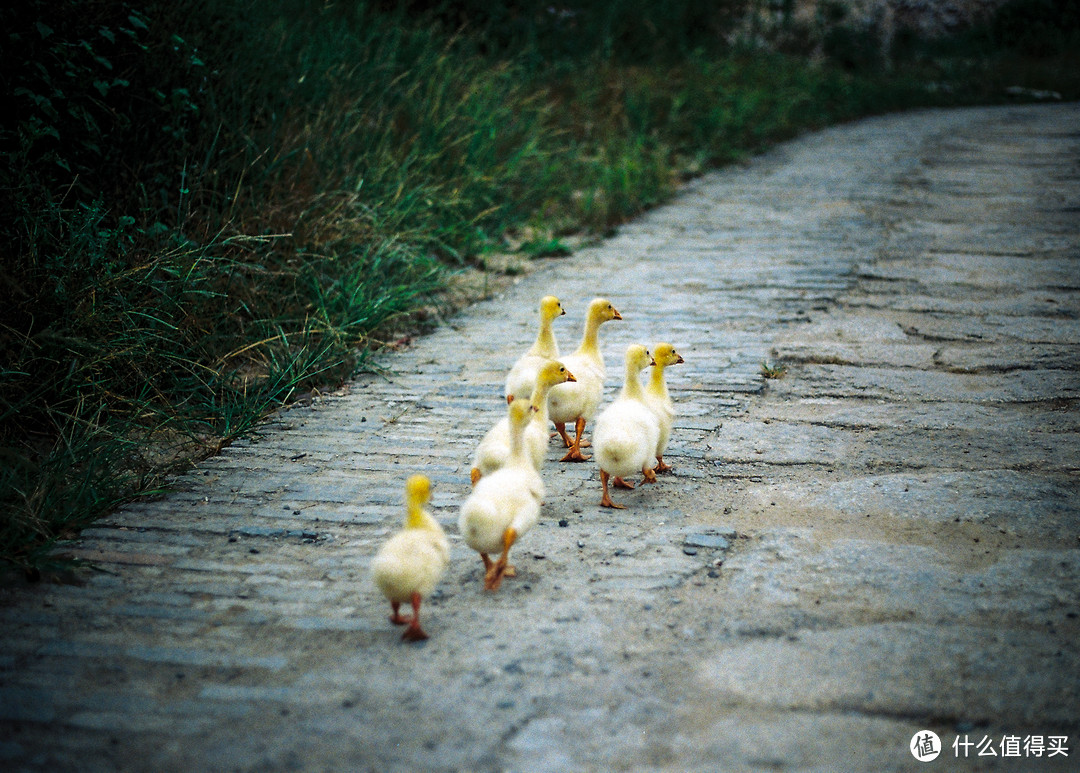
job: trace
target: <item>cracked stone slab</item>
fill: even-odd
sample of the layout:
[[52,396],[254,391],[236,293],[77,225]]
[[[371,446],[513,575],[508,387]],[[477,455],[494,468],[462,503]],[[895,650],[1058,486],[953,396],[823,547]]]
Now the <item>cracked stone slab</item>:
[[1052,370],[1029,370],[1004,373],[961,373],[880,367],[837,365],[809,365],[799,369],[799,378],[789,376],[775,381],[769,386],[778,396],[796,398],[815,396],[880,399],[901,402],[953,402],[1016,403],[1080,398],[1080,380],[1072,371]]
[[1080,519],[1080,501],[1076,496],[1075,480],[1070,476],[1054,476],[1014,470],[958,471],[878,474],[855,477],[837,481],[821,480],[748,489],[746,496],[759,502],[780,501],[801,511],[844,514],[865,517],[899,518],[931,524],[957,522],[986,523],[1026,534],[1072,536]]
[[[746,642],[725,649],[699,666],[699,677],[721,705],[764,707],[795,711],[815,710],[899,717],[933,717],[979,724],[993,717],[1008,716],[1023,726],[1070,727],[1076,721],[1072,709],[1080,698],[1080,680],[1060,676],[1080,673],[1080,651],[1040,632],[961,625],[946,627],[900,623],[886,623],[824,631],[804,631],[792,637]],[[1053,672],[1044,666],[1053,663]]]
[[[762,610],[783,607],[775,622],[790,616],[793,609],[801,611],[807,627],[814,627],[813,620],[857,624],[884,621],[916,621],[935,625],[1008,626],[1038,629],[1057,626],[1072,627],[1080,612],[1080,604],[1072,591],[1080,581],[1080,551],[1067,549],[1047,550],[1011,550],[987,565],[942,549],[943,544],[888,544],[865,539],[816,540],[811,529],[772,530],[723,562],[724,587],[738,605]],[[770,626],[770,613],[761,611],[753,624]]]
[[1076,285],[1078,281],[1075,258],[1020,258],[1013,256],[994,255],[988,256],[965,253],[931,253],[908,259],[897,259],[861,267],[860,274],[868,278],[917,282],[921,285],[968,285],[984,290],[1005,290],[1012,292],[1032,287],[1049,289]]

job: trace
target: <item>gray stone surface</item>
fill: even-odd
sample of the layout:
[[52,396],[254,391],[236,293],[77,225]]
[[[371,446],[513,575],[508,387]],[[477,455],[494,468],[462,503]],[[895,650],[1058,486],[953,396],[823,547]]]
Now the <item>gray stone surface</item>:
[[[934,729],[945,743],[939,770],[1076,770],[1080,753],[1080,410],[1080,223],[1080,106],[1064,105],[919,112],[867,120],[802,137],[746,164],[693,181],[678,198],[570,258],[544,260],[513,286],[382,361],[387,374],[360,377],[338,393],[289,410],[177,481],[168,496],[122,508],[64,547],[100,566],[79,584],[7,588],[0,611],[0,770],[883,771],[924,769],[907,750],[915,731]],[[575,346],[588,299],[604,293],[626,317],[601,331],[611,398],[627,343],[672,341],[687,360],[668,374],[678,416],[668,453],[675,474],[617,496],[628,510],[603,511],[595,466],[559,464],[553,443],[544,472],[547,495],[542,520],[513,551],[518,574],[494,594],[482,591],[480,562],[456,534],[474,443],[501,414],[503,373],[533,338],[536,300],[558,294],[569,313],[554,326],[564,352]],[[423,612],[429,642],[404,645],[366,571],[376,548],[401,522],[404,478],[416,470],[435,481],[432,510],[451,536],[451,567]],[[956,758],[954,739],[1067,736],[1068,757]],[[765,360],[787,366],[780,380],[761,377]]]

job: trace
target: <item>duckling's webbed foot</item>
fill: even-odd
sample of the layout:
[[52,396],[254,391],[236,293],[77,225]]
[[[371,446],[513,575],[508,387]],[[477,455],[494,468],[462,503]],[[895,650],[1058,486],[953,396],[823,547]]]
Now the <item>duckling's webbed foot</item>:
[[583,441],[582,435],[586,421],[580,417],[576,421],[576,436],[573,442],[569,445],[570,451],[559,461],[566,462],[584,462],[592,457],[582,454],[581,449]]
[[587,461],[592,457],[582,454],[578,446],[573,446],[567,454],[559,460],[563,462],[582,462]]
[[412,617],[402,616],[400,613],[400,602],[391,602],[392,610],[392,614],[389,619],[392,624],[399,625],[404,625],[412,622],[413,618]]
[[557,422],[554,425],[556,429],[556,433],[562,440],[565,448],[569,448],[574,444],[566,431],[565,423]]
[[609,474],[601,469],[600,475],[603,488],[603,495],[600,504],[603,507],[618,509],[625,509],[625,506],[614,503],[610,497],[608,485],[609,478]]
[[643,468],[642,472],[644,479],[643,483],[656,483],[657,480],[656,475],[653,469]]
[[493,591],[498,590],[504,577],[512,577],[516,575],[514,568],[508,564],[508,554],[517,537],[517,531],[513,528],[507,528],[504,534],[504,549],[498,560],[489,567],[485,575],[485,589]]
[[657,456],[657,465],[654,469],[654,472],[660,474],[667,473],[672,470],[672,467],[664,462],[661,456]]
[[611,483],[615,486],[620,488],[631,489],[635,489],[635,484],[627,481],[621,477],[616,476],[611,478]]
[[419,609],[421,601],[419,593],[412,593],[412,605],[414,613],[410,619],[409,624],[403,633],[402,640],[412,642],[425,640],[430,637],[421,629],[419,622]]
[[484,584],[485,590],[494,591],[498,590],[504,577],[513,577],[517,574],[513,566],[507,565],[501,557],[486,573]]

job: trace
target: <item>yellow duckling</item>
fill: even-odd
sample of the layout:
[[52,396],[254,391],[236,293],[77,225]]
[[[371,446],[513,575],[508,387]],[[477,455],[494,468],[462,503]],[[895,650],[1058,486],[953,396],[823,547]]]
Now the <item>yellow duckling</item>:
[[[468,545],[479,553],[485,568],[484,588],[493,591],[498,589],[504,576],[515,576],[515,569],[508,564],[508,555],[512,544],[536,524],[544,494],[543,483],[525,448],[524,433],[534,411],[531,405],[522,400],[515,400],[509,405],[510,433],[510,455],[505,465],[491,474],[482,477],[460,508],[459,529]],[[501,554],[497,561],[492,561],[489,555],[501,550]]]
[[[416,641],[429,638],[419,624],[419,610],[422,599],[430,594],[447,567],[449,555],[449,543],[441,526],[423,506],[430,500],[431,485],[428,478],[420,474],[409,477],[406,484],[406,505],[407,513],[404,529],[391,537],[380,549],[372,562],[371,571],[374,582],[390,602],[392,607],[391,623],[408,625],[401,637],[406,641]],[[414,611],[411,617],[403,617],[399,612],[400,604],[410,602]]]
[[686,362],[678,353],[670,343],[660,343],[653,349],[653,356],[655,363],[646,386],[646,401],[658,419],[660,432],[655,455],[658,462],[654,472],[663,473],[671,471],[671,466],[663,462],[663,454],[670,438],[674,420],[674,405],[669,395],[665,380],[665,367]]
[[[576,381],[575,377],[558,360],[549,360],[539,369],[529,404],[535,409],[525,430],[524,441],[530,459],[537,470],[543,466],[549,439],[547,426],[548,420],[548,395],[550,388],[557,384]],[[483,437],[475,452],[471,474],[471,481],[474,486],[484,476],[502,467],[510,456],[510,421],[509,414],[499,420]]]
[[[599,327],[605,322],[623,318],[607,299],[597,298],[591,302],[587,312],[582,340],[577,350],[572,354],[562,358],[562,363],[576,376],[576,382],[557,385],[551,389],[549,396],[550,417],[568,450],[562,461],[584,461],[589,458],[581,453],[581,448],[590,444],[583,442],[583,433],[587,420],[591,419],[602,397],[605,368],[604,361],[598,342]],[[567,422],[575,422],[576,437],[572,442],[568,436],[565,427]]]
[[647,403],[640,376],[645,367],[656,364],[645,346],[635,344],[628,347],[625,358],[625,381],[619,396],[598,417],[594,434],[594,446],[603,489],[601,507],[623,508],[611,500],[608,487],[609,476],[613,477],[613,484],[627,488],[634,487],[623,478],[640,470],[649,484],[656,481],[655,473],[647,466],[655,454],[660,432],[658,419]]
[[508,373],[505,384],[505,395],[508,403],[515,399],[525,399],[531,396],[539,369],[545,362],[558,358],[559,350],[552,328],[552,322],[558,317],[566,313],[557,297],[548,295],[541,299],[539,307],[540,317],[540,324],[537,338],[529,350],[517,360]]

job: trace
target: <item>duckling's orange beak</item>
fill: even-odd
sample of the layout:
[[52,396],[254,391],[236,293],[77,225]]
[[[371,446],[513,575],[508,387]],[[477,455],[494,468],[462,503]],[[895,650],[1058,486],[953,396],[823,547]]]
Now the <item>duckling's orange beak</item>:
[[656,366],[657,364],[655,360],[655,358],[650,358],[650,362],[649,365],[652,366]]
[[576,382],[577,380],[576,378],[571,372],[567,371],[566,374],[566,381],[569,382]]
[[677,355],[676,365],[677,364],[681,364],[685,362],[685,361],[681,355]]
[[613,309],[613,319],[616,320],[621,320],[623,319],[621,315],[618,311]]

